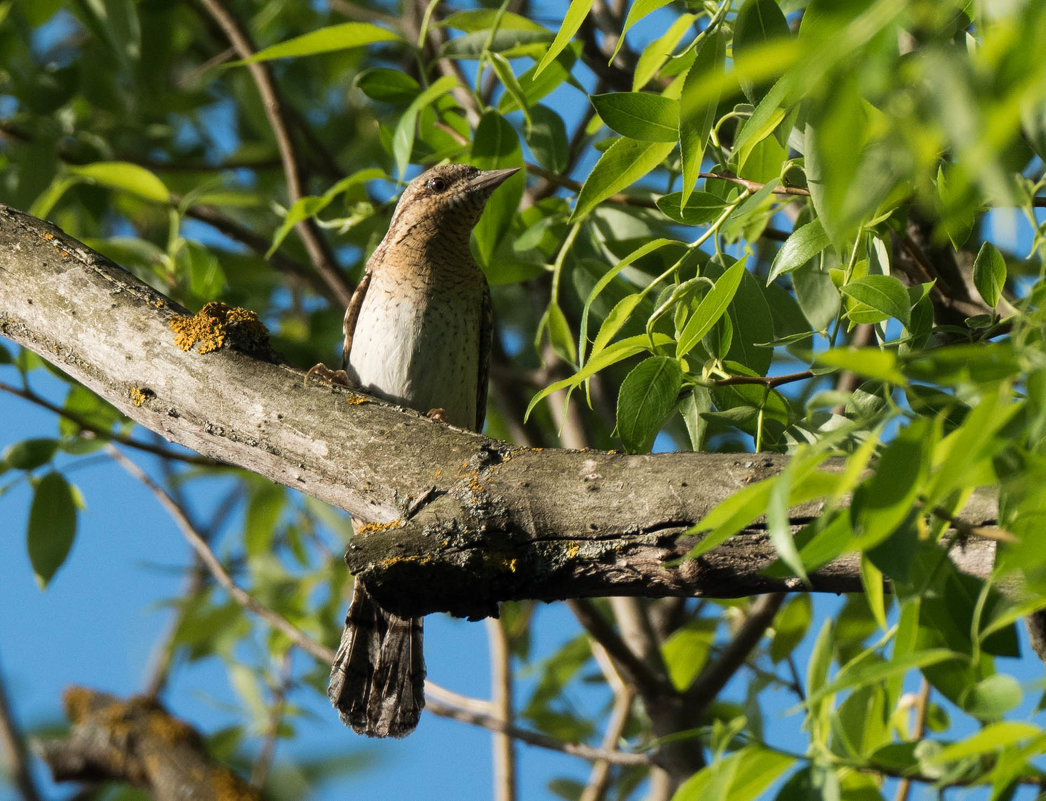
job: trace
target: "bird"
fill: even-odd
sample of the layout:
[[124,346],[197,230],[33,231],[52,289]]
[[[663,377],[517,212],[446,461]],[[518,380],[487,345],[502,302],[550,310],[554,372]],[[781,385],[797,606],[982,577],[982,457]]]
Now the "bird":
[[[342,369],[335,371],[320,363],[307,372],[305,382],[314,374],[423,413],[457,427],[480,431],[484,423],[493,326],[490,290],[484,274],[470,253],[470,235],[493,191],[519,168],[484,170],[465,164],[446,164],[429,169],[408,183],[394,210],[388,232],[372,254],[345,313]],[[328,695],[343,722],[358,733],[374,737],[404,737],[416,728],[424,703],[423,618],[404,618],[384,610],[357,580],[329,682]]]

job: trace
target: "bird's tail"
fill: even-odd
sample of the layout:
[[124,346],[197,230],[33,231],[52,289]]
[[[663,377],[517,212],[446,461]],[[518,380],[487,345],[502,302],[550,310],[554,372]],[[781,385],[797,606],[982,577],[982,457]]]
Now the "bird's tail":
[[369,594],[361,582],[356,582],[339,648],[331,672],[328,695],[344,723],[358,733],[374,737],[404,737],[416,727],[424,702],[423,618],[401,618],[384,610]]

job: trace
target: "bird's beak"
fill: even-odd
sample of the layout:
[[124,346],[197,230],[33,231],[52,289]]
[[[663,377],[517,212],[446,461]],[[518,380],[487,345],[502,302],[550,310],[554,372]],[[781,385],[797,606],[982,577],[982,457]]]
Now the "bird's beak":
[[506,180],[520,170],[520,168],[506,168],[508,169],[491,170],[482,172],[477,176],[469,181],[469,190],[492,192]]

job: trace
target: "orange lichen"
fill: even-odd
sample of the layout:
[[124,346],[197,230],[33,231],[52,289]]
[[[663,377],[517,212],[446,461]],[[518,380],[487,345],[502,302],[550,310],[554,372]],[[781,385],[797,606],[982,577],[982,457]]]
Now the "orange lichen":
[[132,402],[135,407],[140,407],[150,398],[155,396],[155,393],[149,389],[141,389],[136,386],[132,386],[129,391],[129,396]]
[[361,526],[356,530],[356,535],[359,536],[373,533],[381,531],[385,531],[400,527],[403,522],[399,520],[382,523],[368,523]]
[[359,405],[367,403],[368,399],[366,396],[355,393],[350,393],[347,395],[346,402],[350,405]]
[[169,325],[175,333],[175,344],[184,351],[189,351],[198,345],[197,351],[202,354],[218,350],[225,344],[227,337],[233,337],[237,346],[248,351],[269,350],[268,331],[255,312],[217,302],[208,302],[192,317],[177,317],[169,321]]

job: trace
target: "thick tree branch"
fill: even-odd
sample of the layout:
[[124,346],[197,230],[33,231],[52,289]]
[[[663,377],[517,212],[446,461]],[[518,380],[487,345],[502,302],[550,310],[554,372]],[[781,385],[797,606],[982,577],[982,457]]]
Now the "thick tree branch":
[[[714,505],[752,482],[777,473],[788,461],[777,455],[675,453],[639,456],[593,451],[517,449],[336,388],[302,384],[302,372],[272,359],[255,324],[236,326],[233,315],[197,316],[191,324],[208,332],[195,347],[182,351],[169,324],[182,318],[183,310],[120,268],[51,225],[0,206],[0,333],[43,356],[145,427],[213,459],[234,464],[311,495],[388,529],[354,539],[346,560],[388,608],[413,614],[441,610],[472,616],[492,613],[501,599],[609,596],[740,596],[802,588],[798,581],[759,574],[776,556],[765,532],[756,525],[699,559],[676,563],[694,543],[682,535]],[[810,574],[813,589],[835,592],[861,591],[856,560],[844,557]],[[995,544],[975,540],[954,555],[969,573],[988,574]],[[991,525],[997,515],[993,501],[980,499],[961,515],[971,525]],[[791,510],[796,528],[821,513],[818,504]]]
[[190,798],[206,801],[254,801],[261,797],[243,779],[208,754],[204,740],[191,726],[173,717],[156,700],[138,697],[126,701],[81,687],[72,687],[65,694],[66,712],[73,726],[68,738],[40,740],[37,750],[48,765],[55,781],[76,781],[93,783],[109,781],[127,782],[143,789],[157,801],[179,801]]

